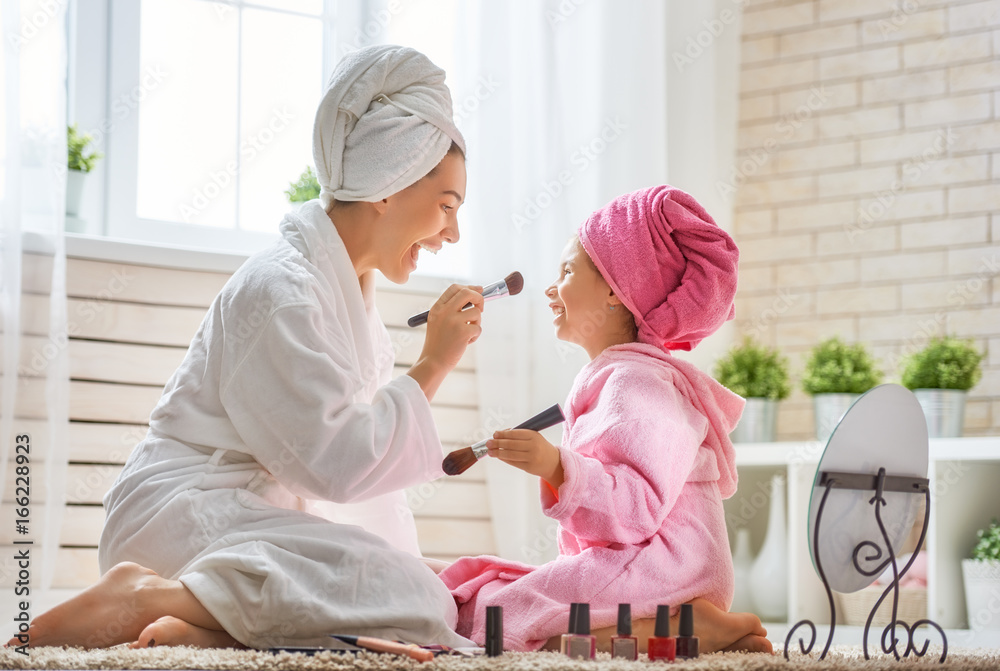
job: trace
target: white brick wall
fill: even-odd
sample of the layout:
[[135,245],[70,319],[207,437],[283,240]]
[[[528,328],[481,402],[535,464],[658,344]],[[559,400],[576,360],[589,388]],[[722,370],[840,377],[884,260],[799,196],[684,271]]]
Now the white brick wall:
[[[898,381],[900,356],[922,345],[930,335],[946,333],[972,338],[987,355],[983,379],[968,398],[966,431],[970,436],[1000,433],[1000,0],[776,0],[745,3],[737,171],[719,183],[735,187],[735,235],[741,249],[741,275],[736,314],[740,329],[782,349],[790,358],[797,384],[808,348],[832,334],[866,343],[882,362],[887,381]],[[813,431],[810,401],[798,388],[778,413],[780,439],[809,439]]]

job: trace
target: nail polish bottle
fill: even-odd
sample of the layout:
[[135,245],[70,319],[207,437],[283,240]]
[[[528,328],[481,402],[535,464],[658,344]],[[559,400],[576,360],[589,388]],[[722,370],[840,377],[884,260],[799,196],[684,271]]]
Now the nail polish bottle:
[[685,604],[681,606],[679,629],[679,634],[676,640],[676,658],[681,659],[691,659],[699,657],[699,639],[693,635],[693,606],[690,604]]
[[611,637],[612,657],[633,660],[637,660],[637,640],[635,636],[632,636],[632,625],[630,604],[619,604],[617,626],[617,635]]
[[590,627],[589,604],[585,603],[572,603],[570,607],[570,613],[568,633],[561,636],[561,653],[571,658],[584,659],[593,659],[596,651],[596,638],[590,634]]
[[670,636],[670,609],[668,605],[658,605],[653,636],[648,639],[648,656],[651,661],[661,660],[674,662],[676,651],[676,639]]
[[502,606],[487,606],[486,613],[486,638],[485,645],[486,655],[492,657],[503,655],[503,633],[502,610]]

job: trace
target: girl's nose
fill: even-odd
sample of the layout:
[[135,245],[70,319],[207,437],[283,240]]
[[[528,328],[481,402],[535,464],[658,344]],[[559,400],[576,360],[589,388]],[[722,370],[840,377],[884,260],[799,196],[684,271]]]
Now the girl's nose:
[[544,295],[549,298],[553,297],[555,293],[555,285],[551,285],[544,290]]

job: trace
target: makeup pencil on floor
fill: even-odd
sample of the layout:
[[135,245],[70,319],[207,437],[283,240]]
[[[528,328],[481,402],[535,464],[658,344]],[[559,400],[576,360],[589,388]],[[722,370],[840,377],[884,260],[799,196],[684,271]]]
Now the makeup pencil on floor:
[[376,652],[391,653],[406,656],[418,661],[423,662],[432,660],[434,656],[433,652],[412,644],[407,644],[389,640],[370,637],[364,637],[344,635],[331,635],[332,637],[347,643]]

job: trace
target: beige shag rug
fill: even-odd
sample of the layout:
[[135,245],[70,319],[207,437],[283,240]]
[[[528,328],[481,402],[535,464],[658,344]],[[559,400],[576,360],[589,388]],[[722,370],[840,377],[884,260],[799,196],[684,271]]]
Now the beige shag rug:
[[[597,670],[627,671],[650,665],[645,659],[636,662],[613,660],[605,653],[598,653],[597,662],[572,660],[553,652],[507,653],[499,658],[440,656],[425,664],[397,656],[370,653],[348,654],[323,652],[314,656],[286,653],[274,654],[259,651],[209,650],[179,647],[132,650],[122,647],[100,650],[90,650],[43,647],[32,649],[27,657],[10,649],[0,649],[0,669],[172,669],[294,671],[335,671],[350,669],[377,671],[420,668],[424,671],[591,671]],[[891,657],[880,657],[865,661],[859,646],[834,646],[824,661],[798,655],[787,661],[781,656],[758,653],[719,653],[704,655],[696,660],[674,663],[664,669],[709,669],[723,671],[755,671],[808,669],[818,671],[922,669],[994,671],[1000,667],[1000,650],[955,650],[950,652],[944,664],[937,664],[941,649],[933,656],[933,647],[925,658],[907,658],[897,662]]]

